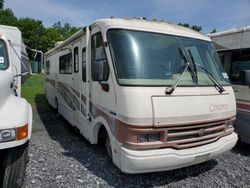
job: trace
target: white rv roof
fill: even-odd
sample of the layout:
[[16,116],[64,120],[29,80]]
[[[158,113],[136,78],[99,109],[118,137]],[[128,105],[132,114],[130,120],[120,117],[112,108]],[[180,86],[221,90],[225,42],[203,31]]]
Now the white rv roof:
[[[158,21],[148,20],[136,18],[104,18],[106,19],[101,19],[94,22],[90,27],[95,25],[99,25],[100,26],[102,31],[106,32],[108,29],[117,28],[135,30],[145,31],[173,35],[186,37],[198,39],[202,40],[211,41],[211,39],[205,35],[201,33],[188,28],[187,28],[173,24],[162,21]],[[84,33],[85,33],[85,28],[83,28],[69,38],[57,45],[52,49],[45,53],[45,57],[53,53],[64,46],[75,40],[79,37]]]
[[208,37],[201,33],[188,28],[173,24],[162,21],[147,20],[143,19],[133,18],[104,18],[106,19],[101,19],[96,21],[95,23],[101,26],[101,28],[105,31],[112,28],[121,28],[135,30],[140,30],[144,31],[161,33],[173,35],[181,36],[199,39],[209,41],[211,41]]

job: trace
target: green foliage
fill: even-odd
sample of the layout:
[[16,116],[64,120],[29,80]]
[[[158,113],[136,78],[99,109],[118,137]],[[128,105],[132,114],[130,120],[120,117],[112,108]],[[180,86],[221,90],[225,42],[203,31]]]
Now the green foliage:
[[218,31],[214,28],[210,33],[216,33]]
[[37,49],[42,49],[42,44],[40,38],[40,37],[44,35],[46,29],[45,28],[43,25],[42,21],[33,19],[31,18],[22,18],[18,20],[17,26],[21,31],[24,39],[24,43],[30,47],[30,48]]
[[61,35],[61,36],[64,40],[66,39],[79,30],[81,28],[73,27],[68,23],[66,23],[62,26],[60,21],[56,22],[55,24],[52,24],[54,25],[50,28],[56,31],[57,33]]
[[178,23],[178,25],[188,28],[192,29],[199,32],[202,31],[202,27],[200,26],[195,25],[191,26],[189,24],[185,23]]
[[[0,8],[0,24],[5,25],[16,26],[18,21],[18,20],[15,16],[12,10],[10,9],[6,9],[4,10]],[[1,3],[0,1],[0,5],[1,7]]]
[[[65,23],[62,27],[61,22],[57,22],[50,27],[48,28],[44,27],[43,23],[42,21],[27,17],[18,19],[16,17],[11,9],[4,9],[4,0],[0,0],[0,24],[5,25],[15,26],[19,28],[22,33],[23,39],[25,44],[31,48],[39,50],[45,52],[49,50],[54,47],[54,44],[59,41],[62,41],[66,39],[79,30],[81,28],[74,27],[69,24],[70,23]],[[31,59],[32,55],[31,52],[29,52],[29,56]]]
[[64,40],[64,39],[57,31],[52,28],[48,28],[44,31],[46,32],[40,37],[41,44],[42,44],[41,50],[45,52],[53,48],[56,42]]
[[0,0],[0,10],[3,10],[4,6],[4,0]]

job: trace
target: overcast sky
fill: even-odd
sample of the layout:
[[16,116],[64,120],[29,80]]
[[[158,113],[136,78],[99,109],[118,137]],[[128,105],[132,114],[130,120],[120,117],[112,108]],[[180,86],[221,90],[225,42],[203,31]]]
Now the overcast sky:
[[83,26],[91,24],[97,19],[113,16],[116,17],[144,17],[151,19],[155,18],[161,20],[166,20],[174,23],[185,22],[194,25],[202,26],[203,32],[208,33],[215,28],[220,31],[237,27],[246,26],[250,26],[250,0],[171,0],[5,0],[5,8],[11,8],[17,17],[29,17],[41,20],[43,21],[44,25],[48,27],[59,21],[63,23],[69,23],[74,26]]

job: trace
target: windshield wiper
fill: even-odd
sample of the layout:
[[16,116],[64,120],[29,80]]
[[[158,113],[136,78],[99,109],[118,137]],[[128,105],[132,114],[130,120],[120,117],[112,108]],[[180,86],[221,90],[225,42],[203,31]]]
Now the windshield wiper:
[[[181,80],[183,75],[184,75],[184,74],[188,69],[189,67],[190,69],[190,64],[186,55],[181,48],[178,48],[181,58],[186,62],[184,69],[180,72],[180,75],[171,87],[167,87],[165,93],[166,94],[172,94],[175,89]],[[191,71],[192,73],[192,70],[188,70]]]
[[194,83],[197,85],[198,83],[197,71],[195,66],[195,62],[192,54],[189,48],[188,50],[187,50],[191,61],[190,68],[191,77],[192,77]]
[[202,69],[207,75],[209,79],[213,82],[215,87],[219,92],[220,93],[224,92],[225,90],[223,87],[214,77],[208,70],[201,65],[196,63],[194,65]]
[[188,62],[186,62],[185,67],[180,74],[180,75],[173,85],[170,87],[166,88],[165,94],[172,94],[175,89],[181,80],[182,77],[187,70],[190,65],[190,63]]
[[[196,67],[196,66],[202,69],[207,75],[209,79],[213,82],[215,87],[219,92],[220,93],[224,92],[226,90],[223,87],[214,77],[206,68],[201,65],[196,63],[194,60],[193,56],[190,50],[188,50],[188,52],[193,63],[195,72],[197,72]],[[198,79],[197,79],[197,83],[198,83]],[[197,78],[197,75],[196,77]]]

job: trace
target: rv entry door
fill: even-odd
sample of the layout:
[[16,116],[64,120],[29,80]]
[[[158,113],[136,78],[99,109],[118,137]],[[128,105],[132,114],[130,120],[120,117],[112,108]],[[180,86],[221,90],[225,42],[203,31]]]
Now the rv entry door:
[[73,119],[74,123],[77,127],[79,126],[80,110],[80,94],[81,96],[80,87],[79,64],[79,59],[80,61],[79,54],[79,48],[78,43],[76,43],[73,48],[73,73],[72,77],[73,81],[73,103],[75,107],[74,111],[73,112]]

